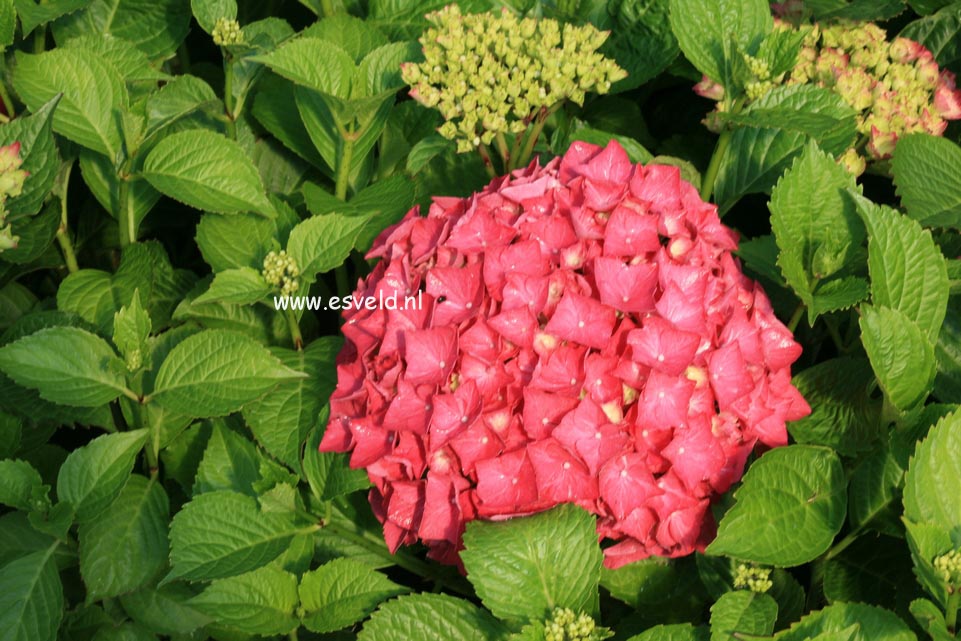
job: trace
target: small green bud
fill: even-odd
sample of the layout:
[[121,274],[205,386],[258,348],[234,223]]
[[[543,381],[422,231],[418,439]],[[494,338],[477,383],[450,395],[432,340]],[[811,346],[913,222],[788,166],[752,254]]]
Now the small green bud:
[[733,582],[734,589],[747,589],[759,593],[765,593],[774,585],[770,579],[771,569],[739,564],[736,570]]
[[961,589],[961,551],[956,549],[948,552],[937,557],[933,560],[933,564],[940,577],[947,587],[948,592],[952,594]]
[[227,46],[241,44],[244,42],[244,35],[239,23],[235,20],[222,17],[217,20],[214,28],[211,33],[214,43],[219,46]]

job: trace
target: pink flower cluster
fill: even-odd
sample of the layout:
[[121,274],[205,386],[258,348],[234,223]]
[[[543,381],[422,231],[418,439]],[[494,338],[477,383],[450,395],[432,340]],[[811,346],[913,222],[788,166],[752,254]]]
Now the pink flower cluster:
[[423,293],[424,309],[350,311],[345,314],[345,346],[338,359],[338,386],[330,401],[331,417],[319,449],[351,453],[350,466],[366,469],[373,484],[369,497],[391,551],[421,539],[439,561],[457,563],[465,523],[474,519],[503,519],[573,502],[598,516],[598,536],[614,541],[605,551],[607,566],[614,567],[653,555],[680,556],[702,548],[714,533],[709,503],[740,477],[748,455],[758,442],[770,447],[786,444],[785,422],[805,416],[810,410],[790,381],[790,367],[801,351],[757,284],[745,277],[732,254],[737,238],[672,166],[634,166],[616,142],[604,148],[576,141],[564,157],[499,178],[471,198],[436,198],[425,218],[415,210],[379,237],[369,255],[383,259],[359,288],[360,296]]

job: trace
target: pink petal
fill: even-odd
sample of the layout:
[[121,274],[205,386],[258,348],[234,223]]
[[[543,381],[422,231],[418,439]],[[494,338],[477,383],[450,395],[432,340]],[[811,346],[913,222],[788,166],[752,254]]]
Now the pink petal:
[[591,298],[567,291],[544,330],[549,333],[563,339],[599,349],[605,347],[613,332],[615,321],[615,311]]
[[446,382],[456,362],[456,332],[453,328],[442,327],[406,332],[405,339],[406,380],[413,384],[442,384]]

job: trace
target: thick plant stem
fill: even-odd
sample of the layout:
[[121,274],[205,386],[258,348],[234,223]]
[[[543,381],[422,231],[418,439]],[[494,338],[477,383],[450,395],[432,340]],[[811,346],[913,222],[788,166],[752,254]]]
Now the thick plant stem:
[[947,629],[952,635],[956,633],[957,629],[957,625],[958,611],[961,606],[961,591],[955,589],[949,596],[947,601],[945,615],[945,621]]
[[321,0],[321,7],[323,15],[320,17],[329,17],[335,15],[336,11],[334,5],[333,0]]
[[797,307],[793,313],[787,325],[788,330],[793,333],[794,333],[799,323],[803,316],[805,310],[805,306],[802,301]]
[[732,130],[726,130],[721,133],[710,161],[707,169],[702,179],[700,194],[701,199],[706,202],[710,201],[714,191],[715,184],[719,170],[731,141],[732,134]]
[[294,311],[288,308],[285,313],[288,323],[289,328],[295,349],[299,352],[303,350],[304,343],[298,320]]
[[477,148],[489,177],[494,179],[496,176],[496,172],[494,168],[492,159],[490,155],[489,150],[485,144],[480,143]]
[[342,133],[344,142],[343,154],[338,165],[335,187],[335,197],[344,202],[347,198],[347,194],[354,147],[357,137],[355,133],[349,130]]
[[530,161],[533,155],[534,149],[549,116],[556,111],[559,106],[559,103],[547,109],[543,109],[535,119],[533,125],[529,130],[522,150],[517,158],[512,158],[512,163],[508,170],[511,170],[526,166]]
[[136,222],[130,210],[129,201],[129,176],[124,172],[118,175],[119,182],[118,195],[118,218],[120,234],[119,238],[121,248],[136,242]]
[[60,224],[56,233],[56,237],[61,249],[68,271],[72,273],[79,271],[79,267],[71,240],[69,235],[68,218],[67,193],[72,165],[72,164],[68,164],[64,171],[61,188],[58,194],[61,202],[61,219]]
[[236,127],[236,120],[237,116],[234,112],[233,82],[232,63],[225,53],[224,64],[225,83],[224,86],[224,102],[226,114],[226,124],[228,136],[232,139],[236,140],[237,136]]
[[502,132],[498,132],[495,137],[495,141],[502,163],[505,173],[509,172],[510,168],[511,153],[508,147],[505,136]]

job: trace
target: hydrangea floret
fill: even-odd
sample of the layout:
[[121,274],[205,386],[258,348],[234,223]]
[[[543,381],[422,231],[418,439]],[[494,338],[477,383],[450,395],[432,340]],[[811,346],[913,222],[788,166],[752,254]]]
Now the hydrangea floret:
[[743,564],[739,564],[736,569],[733,580],[733,587],[736,589],[744,589],[759,593],[765,593],[773,587],[773,583],[770,578],[771,572],[771,568],[765,568]]
[[552,611],[550,619],[545,622],[544,637],[545,641],[601,641],[614,635],[607,628],[599,627],[591,616],[583,613],[579,615],[569,608],[556,608]]
[[[506,135],[521,136],[532,123],[540,127],[549,113],[567,100],[582,104],[588,92],[603,94],[628,74],[614,62],[597,51],[609,34],[590,25],[561,24],[551,19],[520,18],[508,10],[475,14],[462,14],[457,5],[451,5],[426,16],[432,25],[421,38],[424,62],[403,64],[402,77],[411,87],[410,96],[426,106],[437,109],[445,121],[438,131],[446,138],[456,141],[460,153],[485,148],[496,140],[506,168],[529,161],[530,149],[525,155],[516,143],[513,155],[507,151]],[[534,141],[539,131],[532,128]]]
[[22,161],[20,154],[21,145],[18,141],[0,148],[0,251],[16,248],[20,237],[13,235],[11,226],[7,221],[8,212],[6,208],[6,202],[8,198],[17,196],[21,194],[28,172],[21,169]]
[[277,288],[282,296],[288,297],[294,295],[299,290],[300,284],[298,279],[300,275],[300,270],[296,260],[283,249],[279,252],[272,251],[264,258],[262,274],[266,282],[273,287]]
[[[798,28],[778,19],[775,29],[804,29],[806,33],[794,70],[773,79],[762,62],[746,56],[746,64],[755,77],[745,87],[747,101],[756,100],[778,85],[812,84],[833,90],[857,112],[857,127],[861,136],[856,144],[838,159],[841,164],[857,175],[864,171],[868,163],[890,158],[899,137],[909,133],[922,132],[938,136],[943,134],[949,120],[961,119],[961,90],[957,89],[955,75],[948,70],[940,69],[931,52],[918,42],[899,37],[889,41],[884,30],[875,24],[843,22],[827,25],[803,25]],[[694,87],[698,94],[716,100],[724,100],[724,89],[706,77]],[[707,122],[715,128],[721,124],[720,119],[709,117]],[[727,106],[722,101],[717,109],[722,110]]]
[[950,551],[935,558],[933,562],[934,567],[945,584],[950,595],[961,591],[961,551],[956,549]]
[[421,540],[435,559],[457,564],[465,523],[475,519],[496,520],[538,512],[562,503],[574,503],[598,516],[598,536],[612,541],[604,551],[606,565],[612,568],[653,555],[680,556],[704,548],[716,532],[709,505],[741,477],[746,460],[757,444],[772,447],[787,444],[786,423],[811,411],[791,382],[790,366],[802,352],[757,283],[744,276],[733,254],[738,238],[673,166],[633,165],[616,141],[604,148],[576,141],[563,157],[513,172],[468,198],[436,198],[424,218],[416,209],[379,236],[367,257],[382,259],[354,294],[364,296],[423,294],[423,308],[344,311],[345,346],[337,358],[338,385],[330,401],[330,416],[320,451],[351,452],[350,466],[365,469],[373,485],[369,498],[390,550]]
[[229,46],[243,44],[244,40],[244,35],[238,20],[222,17],[217,20],[211,34],[212,38],[215,44],[219,46]]

